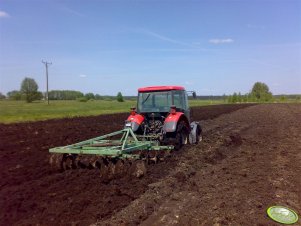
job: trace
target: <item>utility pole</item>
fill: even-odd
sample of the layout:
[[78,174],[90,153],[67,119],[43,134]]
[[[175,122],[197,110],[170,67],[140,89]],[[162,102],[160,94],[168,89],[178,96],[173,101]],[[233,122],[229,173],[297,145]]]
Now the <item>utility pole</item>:
[[48,90],[48,65],[51,65],[53,63],[49,62],[45,61],[45,63],[42,59],[42,63],[45,65],[46,69],[46,85],[47,89],[46,96],[48,105],[49,105],[49,101]]

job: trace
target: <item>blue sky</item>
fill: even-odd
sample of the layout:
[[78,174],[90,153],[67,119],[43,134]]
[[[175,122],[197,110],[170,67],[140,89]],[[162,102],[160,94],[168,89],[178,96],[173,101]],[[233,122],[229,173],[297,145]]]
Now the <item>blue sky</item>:
[[36,80],[41,91],[46,90],[45,68],[41,61],[45,60],[53,63],[49,68],[49,88],[75,90],[98,93],[102,95],[116,95],[119,90],[125,95],[136,95],[138,87],[154,85],[183,85],[188,90],[195,90],[200,95],[216,95],[229,94],[236,92],[248,93],[256,81],[265,82],[274,94],[290,94],[301,93],[301,0],[210,0],[206,1],[188,0],[85,0],[77,1],[33,0],[0,0],[0,92],[5,93],[19,88],[23,77],[31,77]]

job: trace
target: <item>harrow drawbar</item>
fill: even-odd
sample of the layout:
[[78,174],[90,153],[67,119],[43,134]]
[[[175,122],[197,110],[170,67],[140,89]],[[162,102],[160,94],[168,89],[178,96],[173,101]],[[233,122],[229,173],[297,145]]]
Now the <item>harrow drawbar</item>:
[[51,166],[62,171],[79,168],[84,168],[88,169],[99,168],[101,177],[111,178],[120,175],[129,174],[137,176],[135,177],[140,177],[144,175],[146,171],[146,164],[159,161],[170,155],[170,152],[174,147],[170,145],[168,146],[160,146],[158,141],[146,140],[148,138],[139,137],[139,140],[130,127],[125,129],[108,134],[70,145],[52,148],[48,151],[51,153],[50,162]]

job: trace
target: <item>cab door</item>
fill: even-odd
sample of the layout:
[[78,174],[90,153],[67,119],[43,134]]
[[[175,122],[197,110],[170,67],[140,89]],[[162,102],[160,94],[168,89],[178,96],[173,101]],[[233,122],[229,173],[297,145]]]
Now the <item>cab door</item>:
[[177,110],[183,112],[187,118],[190,124],[190,111],[188,103],[188,99],[187,92],[184,90],[174,90],[173,93],[173,105],[175,105]]

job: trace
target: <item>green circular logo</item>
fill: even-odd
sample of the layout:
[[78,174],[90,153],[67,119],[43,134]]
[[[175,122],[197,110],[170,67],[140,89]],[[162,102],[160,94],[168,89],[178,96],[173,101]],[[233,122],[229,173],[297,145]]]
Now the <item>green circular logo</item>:
[[292,210],[287,207],[281,206],[272,206],[267,209],[267,213],[270,218],[277,222],[285,224],[293,224],[297,222],[298,220],[298,216],[296,212]]

